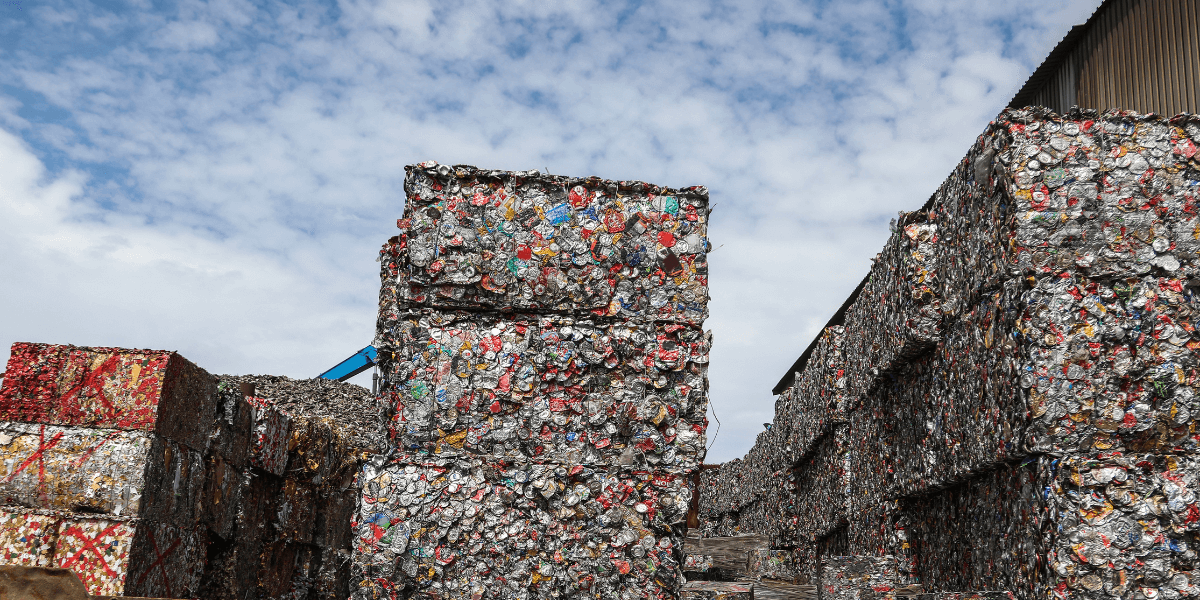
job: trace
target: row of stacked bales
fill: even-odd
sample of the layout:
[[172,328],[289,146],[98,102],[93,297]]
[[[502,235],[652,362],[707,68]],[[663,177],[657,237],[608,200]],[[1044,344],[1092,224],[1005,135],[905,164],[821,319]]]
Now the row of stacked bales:
[[[846,540],[851,553],[895,557],[898,583],[919,582],[928,590],[1008,589],[1021,598],[1056,596],[1152,598],[1193,596],[1199,510],[1196,506],[1196,375],[1195,288],[1200,286],[1199,121],[1186,115],[1171,119],[1122,112],[1055,114],[1040,109],[1008,110],[993,122],[922,210],[902,215],[841,326],[822,335],[840,334],[845,396],[849,473]],[[817,378],[828,366],[810,358],[793,387],[781,395],[773,430],[786,431],[795,443],[771,442],[775,451],[804,462],[811,424],[832,413],[820,395],[840,389],[802,390],[799,382]],[[825,487],[801,481],[797,507],[827,502]],[[745,465],[719,474],[752,484],[770,476],[770,469],[747,470]],[[800,511],[801,527],[819,535],[821,517]],[[802,534],[796,555],[816,557],[819,547],[805,548]],[[718,523],[724,513],[716,509],[706,517]],[[711,489],[731,489],[716,480]]]
[[986,132],[932,200],[926,217],[937,224],[943,318],[941,344],[882,379],[864,398],[877,422],[868,454],[891,475],[880,483],[881,499],[898,499],[920,580],[931,589],[982,589],[1003,585],[1021,597],[1053,595],[1174,597],[1195,593],[1191,581],[1196,532],[1186,517],[1195,500],[1188,489],[1195,477],[1192,408],[1195,344],[1189,331],[1197,246],[1194,202],[1200,179],[1193,158],[1198,127],[1187,116],[1172,120],[1123,113],[1058,115],[1031,110],[1005,112]]
[[434,597],[443,598],[674,597],[681,582],[682,543],[691,496],[690,482],[704,457],[710,336],[701,329],[707,310],[707,193],[703,188],[669,189],[648,184],[474,169],[427,163],[407,167],[405,217],[397,222],[401,232],[382,247],[380,315],[376,339],[383,381],[380,397],[388,438],[386,450],[364,469],[354,554],[355,598]]
[[711,537],[735,535],[763,535],[773,550],[797,554],[795,565],[777,563],[772,573],[788,572],[804,583],[812,579],[815,572],[814,543],[846,523],[849,504],[849,427],[845,424],[855,405],[846,393],[847,380],[842,347],[842,327],[832,327],[821,334],[805,369],[796,375],[794,383],[777,398],[775,418],[744,459],[734,460],[704,474],[700,510],[702,534]]
[[[17,343],[13,346],[0,395],[0,451],[6,471],[0,482],[0,544],[5,564],[72,568],[93,595],[229,598],[344,598],[348,593],[348,551],[354,495],[349,493],[360,458],[376,445],[336,419],[309,417],[304,410],[283,409],[273,401],[270,385],[257,392],[236,380],[213,376],[172,352]],[[338,400],[343,406],[370,405],[366,389],[329,382],[325,400]]]

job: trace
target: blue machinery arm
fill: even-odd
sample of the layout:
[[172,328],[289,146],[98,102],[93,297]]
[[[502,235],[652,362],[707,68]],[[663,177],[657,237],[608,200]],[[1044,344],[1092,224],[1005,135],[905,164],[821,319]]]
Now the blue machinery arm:
[[344,381],[367,370],[376,363],[377,355],[376,348],[369,345],[317,377],[339,381]]

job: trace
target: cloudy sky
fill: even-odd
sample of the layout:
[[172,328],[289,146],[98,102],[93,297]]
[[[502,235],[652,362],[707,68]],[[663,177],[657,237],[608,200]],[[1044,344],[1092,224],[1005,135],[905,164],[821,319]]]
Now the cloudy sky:
[[314,376],[371,341],[378,284],[376,253],[403,211],[403,165],[425,160],[648,181],[669,186],[708,185],[715,207],[711,227],[712,408],[722,424],[708,459],[721,462],[744,454],[773,411],[772,387],[864,274],[897,211],[918,208],[1069,27],[1086,19],[1100,0],[857,0],[600,2],[444,1],[285,3],[0,0],[0,362],[15,340],[174,349],[213,372]]

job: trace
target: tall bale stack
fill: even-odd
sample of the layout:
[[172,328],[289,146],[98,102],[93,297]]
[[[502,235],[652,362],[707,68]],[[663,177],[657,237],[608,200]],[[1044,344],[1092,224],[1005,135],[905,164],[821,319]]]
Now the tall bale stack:
[[1022,598],[1075,595],[1087,597],[1188,596],[1196,590],[1191,578],[1198,529],[1188,515],[1195,512],[1195,354],[1193,286],[1198,274],[1196,195],[1200,180],[1194,155],[1200,128],[1190,115],[1171,119],[1120,112],[1061,115],[1033,109],[1002,113],[917,218],[936,226],[942,339],[937,346],[875,380],[863,399],[873,420],[863,472],[877,475],[878,499],[896,499],[920,581],[933,589],[984,589],[1002,584]]
[[384,380],[381,392],[389,449],[364,469],[354,554],[355,598],[577,597],[674,598],[680,580],[682,536],[690,495],[688,481],[703,459],[710,336],[700,328],[707,313],[707,193],[703,188],[669,189],[647,184],[476,169],[428,162],[406,168],[406,216],[397,223],[402,232],[382,247],[380,315],[376,341]]
[[[206,561],[207,525],[216,525],[218,512],[205,491],[205,452],[220,409],[217,379],[175,353],[18,343],[13,345],[0,396],[0,451],[5,469],[0,489],[6,507],[0,515],[4,560],[9,563],[74,569],[92,594],[186,598],[196,591]],[[220,458],[242,466],[250,453],[248,434],[245,439],[230,440]]]

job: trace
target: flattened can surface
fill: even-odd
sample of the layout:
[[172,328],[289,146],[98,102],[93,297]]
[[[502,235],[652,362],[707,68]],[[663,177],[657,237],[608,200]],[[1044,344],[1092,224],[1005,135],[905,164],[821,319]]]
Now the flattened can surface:
[[141,507],[147,456],[153,435],[140,431],[126,431],[8,422],[0,422],[0,502],[46,509],[90,512],[120,516],[137,516]]
[[286,414],[273,406],[270,402],[260,398],[249,398],[250,402],[254,405],[253,420],[250,448],[250,464],[274,475],[282,475],[287,465],[288,451],[292,428],[292,419]]
[[58,517],[49,516],[19,511],[2,510],[0,514],[0,558],[6,564],[46,567],[52,566],[54,549],[58,534]]
[[137,523],[133,521],[114,521],[95,519],[64,519],[60,522],[53,566],[71,569],[78,575],[92,595],[120,595],[125,591],[130,552]]

